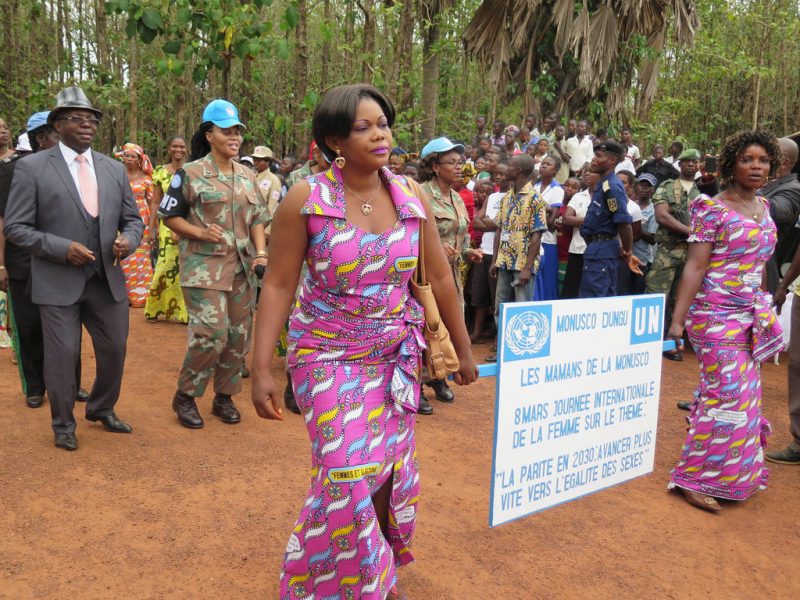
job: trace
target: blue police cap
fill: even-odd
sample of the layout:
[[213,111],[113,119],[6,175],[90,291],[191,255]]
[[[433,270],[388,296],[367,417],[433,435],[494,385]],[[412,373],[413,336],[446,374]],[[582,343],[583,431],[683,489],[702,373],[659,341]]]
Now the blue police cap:
[[215,99],[208,104],[203,111],[202,122],[211,122],[215,125],[221,128],[226,128],[236,126],[245,127],[239,119],[238,109],[232,103],[222,99]]
[[461,153],[465,153],[465,146],[461,144],[455,144],[446,137],[439,137],[428,142],[423,148],[421,152],[420,157],[424,159],[431,154],[448,152],[455,149]]
[[27,131],[29,132],[37,128],[47,124],[47,118],[51,111],[43,111],[32,114],[27,122]]

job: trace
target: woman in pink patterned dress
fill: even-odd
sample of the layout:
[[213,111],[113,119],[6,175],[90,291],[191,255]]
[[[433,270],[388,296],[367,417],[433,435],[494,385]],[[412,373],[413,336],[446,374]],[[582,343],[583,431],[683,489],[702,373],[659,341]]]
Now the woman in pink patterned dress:
[[672,471],[669,489],[679,488],[690,504],[715,513],[722,509],[716,499],[743,500],[766,486],[768,474],[764,464],[764,449],[770,426],[762,413],[761,398],[760,363],[780,350],[782,341],[776,319],[770,307],[771,299],[762,289],[765,280],[764,267],[772,254],[776,240],[776,227],[770,216],[767,200],[755,194],[780,164],[780,150],[774,137],[765,133],[745,131],[734,135],[727,140],[719,161],[720,175],[728,184],[725,191],[713,198],[703,195],[696,198],[691,207],[692,225],[687,262],[682,277],[668,338],[680,340],[686,327],[700,364],[701,378],[691,409],[688,432],[679,462]]
[[459,384],[469,384],[478,376],[454,283],[440,244],[428,199],[419,197],[403,177],[394,175],[386,166],[392,144],[391,126],[395,115],[394,107],[381,92],[369,85],[352,85],[329,90],[317,108],[313,120],[314,137],[324,154],[338,157],[331,169],[296,184],[282,202],[274,220],[270,270],[264,282],[255,337],[253,402],[260,417],[282,420],[281,395],[269,371],[273,350],[293,299],[303,260],[309,267],[297,305],[290,318],[288,359],[297,402],[302,409],[312,446],[312,469],[308,496],[288,542],[281,575],[280,599],[328,597],[379,600],[396,595],[396,567],[414,560],[409,549],[415,526],[419,486],[414,427],[419,400],[423,313],[409,292],[408,283],[417,263],[420,225],[425,227],[425,263],[445,324],[451,332],[461,365],[454,377]]
[[121,261],[127,285],[130,306],[136,308],[144,307],[149,295],[149,290],[153,274],[150,252],[154,239],[150,232],[156,231],[153,225],[157,207],[152,206],[154,197],[154,186],[151,176],[153,169],[149,159],[140,146],[132,143],[128,143],[123,146],[121,155],[122,161],[126,168],[129,181],[140,215],[144,223],[145,228],[140,245],[131,255]]

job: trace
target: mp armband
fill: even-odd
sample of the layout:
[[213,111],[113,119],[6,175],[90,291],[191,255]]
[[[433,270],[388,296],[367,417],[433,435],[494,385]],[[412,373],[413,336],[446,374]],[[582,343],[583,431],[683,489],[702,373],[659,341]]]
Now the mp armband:
[[165,193],[160,203],[158,212],[160,216],[165,218],[176,217],[187,217],[190,208],[184,196],[183,189],[183,184],[185,173],[183,169],[179,169],[172,178],[168,189]]

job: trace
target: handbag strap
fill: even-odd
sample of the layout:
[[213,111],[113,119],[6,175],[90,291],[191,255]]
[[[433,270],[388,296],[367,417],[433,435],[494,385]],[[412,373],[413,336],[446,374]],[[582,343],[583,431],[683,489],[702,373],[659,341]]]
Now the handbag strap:
[[[419,243],[418,261],[414,276],[414,281],[419,285],[427,285],[427,281],[424,257],[424,242],[425,238],[424,233],[426,219],[418,218],[419,228],[418,245]],[[406,181],[408,185],[414,192],[419,199],[422,199],[423,191],[418,182],[410,178],[406,177]]]

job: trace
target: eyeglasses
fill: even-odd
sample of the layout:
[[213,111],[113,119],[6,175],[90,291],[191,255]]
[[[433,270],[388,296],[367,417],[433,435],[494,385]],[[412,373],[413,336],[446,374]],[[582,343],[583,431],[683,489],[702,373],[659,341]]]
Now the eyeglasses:
[[462,166],[466,165],[464,160],[452,159],[453,160],[445,161],[440,161],[436,163],[440,165],[458,166]]
[[90,118],[85,118],[77,115],[73,115],[68,117],[62,117],[58,120],[65,120],[69,121],[75,125],[80,126],[87,124],[92,127],[98,127],[100,123],[100,120],[94,117]]

